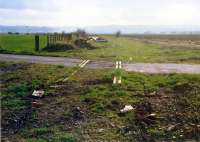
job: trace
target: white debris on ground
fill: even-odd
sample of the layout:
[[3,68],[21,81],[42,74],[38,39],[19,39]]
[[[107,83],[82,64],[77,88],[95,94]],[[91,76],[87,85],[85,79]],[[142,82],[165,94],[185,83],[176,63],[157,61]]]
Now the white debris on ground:
[[98,132],[100,132],[100,133],[104,131],[104,129],[99,129]]
[[42,90],[34,90],[33,94],[31,95],[33,96],[42,98],[40,97],[43,97],[44,93],[44,91]]
[[129,112],[135,109],[130,105],[126,105],[123,109],[120,110],[121,113]]
[[157,115],[154,113],[152,113],[147,116],[151,117],[155,117]]

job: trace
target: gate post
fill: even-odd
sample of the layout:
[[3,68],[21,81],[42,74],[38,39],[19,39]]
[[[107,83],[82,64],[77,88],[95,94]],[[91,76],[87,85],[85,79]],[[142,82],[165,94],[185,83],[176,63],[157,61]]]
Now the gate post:
[[35,35],[35,50],[36,52],[39,51],[39,35]]
[[47,45],[45,46],[49,47],[50,43],[50,39],[48,33],[47,36]]

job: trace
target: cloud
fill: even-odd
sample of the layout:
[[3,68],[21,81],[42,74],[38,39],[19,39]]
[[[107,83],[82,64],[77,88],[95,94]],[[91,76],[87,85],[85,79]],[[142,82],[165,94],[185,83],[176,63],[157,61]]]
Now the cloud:
[[25,25],[48,26],[75,26],[98,25],[200,25],[200,17],[199,13],[200,5],[200,0],[153,0],[149,1],[145,0],[104,0],[14,0],[10,1],[0,0],[0,23],[4,25]]

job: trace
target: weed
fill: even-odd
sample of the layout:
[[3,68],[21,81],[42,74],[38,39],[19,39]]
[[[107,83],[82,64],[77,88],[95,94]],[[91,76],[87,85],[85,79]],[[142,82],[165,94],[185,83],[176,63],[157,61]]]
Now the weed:
[[48,142],[48,140],[40,138],[31,138],[26,140],[28,142]]
[[31,89],[29,85],[25,82],[24,82],[20,84],[10,84],[8,87],[8,88],[7,92],[10,93],[17,95],[15,96],[18,97],[24,97],[30,94],[27,93],[30,92],[30,88]]
[[60,68],[64,68],[64,65],[59,65],[56,67]]
[[37,135],[41,136],[39,135],[43,135],[53,132],[48,128],[44,127],[42,128],[33,128],[32,130],[34,135],[39,136]]
[[124,71],[123,69],[115,69],[112,73],[111,75],[114,76],[122,76]]
[[76,142],[77,140],[73,134],[69,133],[67,133],[57,136],[57,138],[54,138],[55,142]]

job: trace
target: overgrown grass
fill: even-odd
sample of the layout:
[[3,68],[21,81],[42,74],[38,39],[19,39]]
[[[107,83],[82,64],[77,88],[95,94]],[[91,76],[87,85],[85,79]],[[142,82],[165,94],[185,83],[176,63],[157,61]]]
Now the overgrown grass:
[[[156,140],[160,141],[167,140],[171,141],[174,140],[199,139],[198,134],[199,130],[186,125],[194,124],[192,125],[196,126],[200,121],[200,117],[196,117],[199,115],[198,109],[200,106],[199,102],[200,96],[200,76],[196,75],[181,74],[159,75],[148,75],[137,73],[126,73],[124,72],[122,76],[122,85],[120,86],[106,84],[102,85],[95,85],[88,88],[83,92],[81,97],[83,102],[87,102],[91,111],[99,115],[104,117],[119,127],[123,128],[124,125],[128,127],[124,130],[127,135],[125,141],[137,141]],[[149,124],[143,121],[142,117],[147,116],[152,113],[156,113],[159,118],[153,123]],[[119,115],[119,110],[123,108],[126,105],[130,105],[135,106],[136,110],[135,112],[131,112]],[[165,130],[171,125],[176,125],[176,124],[180,125],[175,130],[171,131]],[[139,105],[144,112],[136,112]],[[92,129],[89,127],[95,127],[88,124],[86,129]],[[147,113],[145,109],[152,109],[153,110]],[[189,133],[188,131],[192,130],[193,128],[194,132]],[[178,113],[180,118],[176,118]],[[162,97],[167,98],[169,99],[163,99]],[[145,103],[148,104],[146,108]],[[128,133],[134,133],[130,135]],[[137,115],[141,115],[140,117]]]
[[[200,106],[200,75],[179,74],[159,75],[151,75],[139,73],[135,73],[120,71],[116,73],[110,70],[94,70],[84,69],[80,71],[66,82],[56,82],[58,79],[67,77],[71,73],[73,69],[67,68],[60,66],[30,64],[25,66],[13,66],[14,63],[3,63],[2,61],[1,66],[5,68],[1,77],[2,83],[2,98],[3,122],[6,122],[6,118],[18,120],[21,117],[17,117],[7,114],[18,113],[30,107],[30,101],[26,101],[28,97],[35,88],[40,88],[45,90],[45,98],[38,100],[43,104],[32,113],[32,119],[26,122],[28,123],[12,136],[18,140],[23,140],[33,142],[39,141],[43,142],[50,141],[65,141],[69,142],[82,141],[142,141],[174,141],[199,140],[197,124],[199,126],[200,118],[199,110]],[[122,85],[112,85],[113,75],[122,75]],[[120,113],[120,109],[124,108],[125,105],[133,105],[134,111],[124,113]],[[156,114],[152,121],[144,119],[152,113]],[[55,90],[48,86],[53,85],[62,85]],[[174,129],[168,130],[172,125],[176,125]],[[16,124],[11,121],[10,124]],[[10,138],[12,135],[6,136]],[[12,129],[10,127],[5,128]]]
[[22,98],[27,98],[25,97],[30,96],[33,91],[38,89],[42,89],[45,90],[45,94],[46,95],[50,94],[52,90],[46,90],[45,89],[49,88],[50,85],[55,83],[57,80],[65,78],[74,70],[72,68],[67,69],[61,66],[57,66],[41,65],[31,64],[27,65],[26,63],[22,63],[19,68],[15,69],[17,64],[13,63],[10,63],[0,62],[0,66],[3,70],[3,67],[7,66],[7,71],[3,72],[1,75],[2,86],[1,90],[2,102],[2,107],[8,109],[19,109],[23,106],[27,104],[25,100]]
[[[149,44],[140,42],[141,41],[136,41],[128,37],[123,37],[117,38],[113,36],[104,36],[104,38],[108,39],[108,43],[93,43],[94,49],[85,48],[83,49],[78,49],[63,51],[54,51],[50,52],[46,51],[34,52],[34,39],[32,35],[0,35],[0,45],[2,49],[1,52],[4,53],[32,54],[38,55],[51,56],[62,56],[76,58],[80,58],[98,60],[119,60],[133,62],[149,62],[151,63],[156,62],[163,63],[161,62],[168,63],[200,63],[200,49],[196,48],[195,49],[188,47],[189,48],[173,47],[162,47],[158,45]],[[41,38],[41,48],[44,48],[46,39],[43,35]]]

